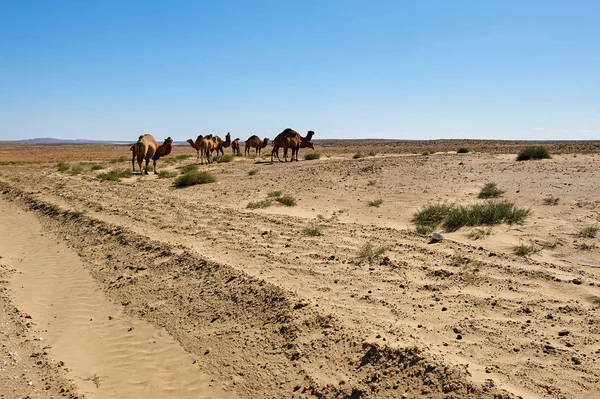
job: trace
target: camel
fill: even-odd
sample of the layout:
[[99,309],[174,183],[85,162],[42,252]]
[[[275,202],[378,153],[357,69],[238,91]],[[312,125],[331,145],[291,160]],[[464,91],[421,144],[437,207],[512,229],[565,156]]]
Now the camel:
[[261,150],[261,149],[266,147],[268,143],[269,139],[265,138],[261,143],[261,141],[259,137],[255,135],[252,135],[245,143],[245,153],[244,155],[248,154],[249,157],[250,153],[250,147],[256,148],[255,149],[256,154],[260,156]]
[[239,138],[237,138],[231,142],[232,151],[234,156],[240,156],[240,149]]
[[314,145],[310,141],[314,135],[314,131],[308,131],[306,137],[302,137],[299,133],[290,128],[287,128],[274,139],[271,157],[271,161],[272,163],[274,154],[280,162],[282,162],[279,157],[279,148],[283,146],[284,152],[284,159],[287,163],[287,152],[290,147],[292,150],[291,161],[298,161],[298,153],[300,148],[309,148],[314,149]]
[[229,132],[228,132],[226,136],[226,140],[224,141],[218,136],[214,136],[213,139],[216,143],[216,145],[215,149],[217,153],[217,157],[219,154],[219,150],[221,153],[221,155],[224,155],[224,148],[228,148],[231,144],[231,136]]
[[[139,138],[132,148],[132,152],[137,158],[138,164],[142,175],[148,175],[148,164],[151,157],[153,161],[154,174],[158,174],[157,167],[157,160],[161,157],[169,155],[172,151],[172,145],[173,141],[171,137],[166,138],[162,145],[159,145],[152,135],[146,134],[139,137]],[[145,167],[142,171],[142,163],[145,158]]]
[[205,158],[208,164],[213,163],[212,154],[215,149],[217,145],[215,138],[211,135],[207,135],[205,136],[199,135],[195,142],[190,139],[186,140],[197,152],[197,156],[200,160],[201,164],[205,164],[204,163]]

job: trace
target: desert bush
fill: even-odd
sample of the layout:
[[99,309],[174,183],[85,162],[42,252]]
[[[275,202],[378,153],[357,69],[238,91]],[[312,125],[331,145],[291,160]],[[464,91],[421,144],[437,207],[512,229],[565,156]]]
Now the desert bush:
[[416,230],[417,233],[421,235],[428,235],[432,233],[435,229],[436,226],[428,225],[417,225]]
[[75,175],[80,174],[84,171],[83,167],[78,165],[73,165],[75,166],[72,166],[70,171],[68,172],[72,175]]
[[268,199],[265,199],[265,200],[253,202],[248,203],[246,207],[246,208],[251,209],[267,208],[268,207],[272,204],[272,201]]
[[490,235],[491,233],[491,228],[475,228],[469,232],[468,236],[470,239],[477,240],[485,237]]
[[457,150],[457,153],[469,153],[470,151],[469,149],[465,147],[462,147]]
[[520,256],[524,256],[534,254],[540,251],[541,249],[532,244],[520,244],[514,247],[513,246],[513,251],[516,255]]
[[371,242],[367,242],[361,247],[359,251],[358,256],[359,261],[372,263],[377,260],[386,252],[387,248],[383,247],[375,247]]
[[296,199],[292,196],[288,194],[281,196],[276,198],[276,201],[285,206],[295,206],[296,204]]
[[258,173],[258,169],[253,169],[249,171],[248,174],[249,176],[253,176],[257,174]]
[[110,170],[109,172],[100,174],[97,175],[98,178],[103,181],[120,181],[121,178],[131,177],[133,174],[131,170],[127,169],[125,170]]
[[103,165],[97,164],[93,164],[92,166],[91,164],[90,170],[93,171],[101,170],[105,168]]
[[172,178],[177,176],[179,174],[175,171],[169,170],[161,170],[159,173],[158,178],[164,179],[165,178]]
[[559,200],[560,199],[552,196],[550,196],[543,199],[544,206],[545,205],[551,205],[553,206],[558,204]]
[[372,151],[370,151],[368,155],[371,157],[376,156],[376,152]]
[[484,186],[481,190],[478,195],[478,198],[483,198],[481,199],[490,198],[496,198],[502,195],[505,191],[498,188],[496,184],[497,183],[488,183],[484,185]]
[[280,191],[272,191],[267,194],[268,197],[273,198],[277,198],[281,196],[282,194],[282,192]]
[[592,243],[591,244],[587,243],[579,243],[575,244],[575,246],[576,249],[584,251],[588,251],[593,250],[597,248],[596,244]]
[[529,146],[522,149],[518,155],[517,158],[518,161],[527,160],[551,159],[551,156],[546,148],[542,146]]
[[426,156],[430,155],[430,152],[429,151],[425,151],[421,153],[421,155]]
[[322,229],[320,226],[316,225],[312,225],[312,226],[305,227],[302,231],[303,234],[309,236],[321,236],[322,234]]
[[191,165],[187,165],[181,168],[180,167],[181,174],[185,174],[193,171],[197,171],[198,169],[198,165],[196,164],[189,164]]
[[57,166],[58,171],[62,172],[66,172],[70,168],[68,164],[64,162],[59,162],[58,161]]
[[358,159],[363,157],[363,156],[360,152],[358,153],[357,153],[353,155],[353,159]]
[[513,202],[489,200],[484,202],[468,205],[451,205],[442,203],[427,205],[413,215],[412,221],[419,226],[430,226],[434,228],[443,222],[444,227],[449,231],[453,231],[464,226],[470,226],[493,225],[503,223],[513,224],[518,223],[522,223],[530,213],[530,209],[517,207]]
[[581,229],[579,231],[577,235],[580,237],[587,238],[595,238],[597,234],[598,230],[598,226],[594,225],[592,226],[588,226]]
[[369,180],[367,184],[368,186],[372,186],[376,185],[377,181],[375,180]]
[[214,161],[218,163],[227,163],[233,161],[233,155],[227,154],[219,156],[218,156],[214,158]]
[[316,160],[320,159],[320,153],[316,152],[305,153],[304,158],[306,160]]
[[375,199],[377,200],[372,200],[368,202],[368,205],[374,207],[379,207],[383,202],[383,200],[381,199]]
[[213,183],[217,180],[213,175],[205,171],[191,170],[186,173],[181,175],[175,180],[174,185],[175,187],[180,188],[201,184],[206,184]]

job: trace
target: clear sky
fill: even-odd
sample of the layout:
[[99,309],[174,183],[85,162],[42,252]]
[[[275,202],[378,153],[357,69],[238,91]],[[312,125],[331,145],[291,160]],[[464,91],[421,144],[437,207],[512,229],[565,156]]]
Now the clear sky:
[[600,1],[566,0],[475,0],[471,1],[433,0],[205,1],[103,0],[0,0],[0,140],[40,137],[133,140],[146,131],[161,139],[170,134],[176,141],[209,133],[245,138],[252,134],[273,137],[288,126],[303,133],[310,129],[316,132],[315,138],[386,138],[411,139],[459,138],[538,139],[600,139]]

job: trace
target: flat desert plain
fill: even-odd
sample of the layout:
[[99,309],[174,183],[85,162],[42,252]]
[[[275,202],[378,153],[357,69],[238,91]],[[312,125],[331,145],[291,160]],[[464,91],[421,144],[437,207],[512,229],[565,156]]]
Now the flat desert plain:
[[[307,149],[301,149],[299,163],[270,163],[270,145],[262,151],[269,157],[234,157],[232,161],[197,166],[217,178],[214,183],[175,188],[174,181],[186,166],[196,164],[195,152],[190,146],[175,146],[172,154],[158,161],[158,168],[171,174],[123,177],[118,182],[99,178],[112,169],[131,169],[129,146],[99,145],[30,146],[0,145],[0,344],[0,398],[199,398],[593,398],[600,393],[600,214],[600,142],[546,142],[553,159],[516,162],[516,155],[526,142],[449,141],[411,142],[314,140],[320,159],[304,160]],[[477,196],[485,183],[494,183],[504,192],[498,201],[510,201],[531,211],[521,224],[463,227],[451,232],[438,227],[445,239],[437,242],[418,232],[412,216],[425,206],[440,203],[466,205],[482,202]],[[469,147],[470,153],[456,153],[458,147]],[[517,255],[515,248],[530,250]]]

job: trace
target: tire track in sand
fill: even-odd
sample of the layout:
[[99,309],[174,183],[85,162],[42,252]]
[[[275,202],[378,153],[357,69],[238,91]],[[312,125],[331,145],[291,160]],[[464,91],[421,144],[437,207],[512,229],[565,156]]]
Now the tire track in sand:
[[109,302],[82,264],[78,256],[62,242],[44,234],[36,217],[4,201],[0,201],[0,252],[5,262],[17,270],[11,282],[15,305],[32,316],[37,336],[51,347],[50,351],[55,362],[62,361],[82,393],[89,398],[163,398],[167,397],[188,398],[236,398],[235,392],[227,392],[209,376],[199,371],[193,356],[185,352],[166,331],[158,329],[145,321],[125,315],[117,305]]

